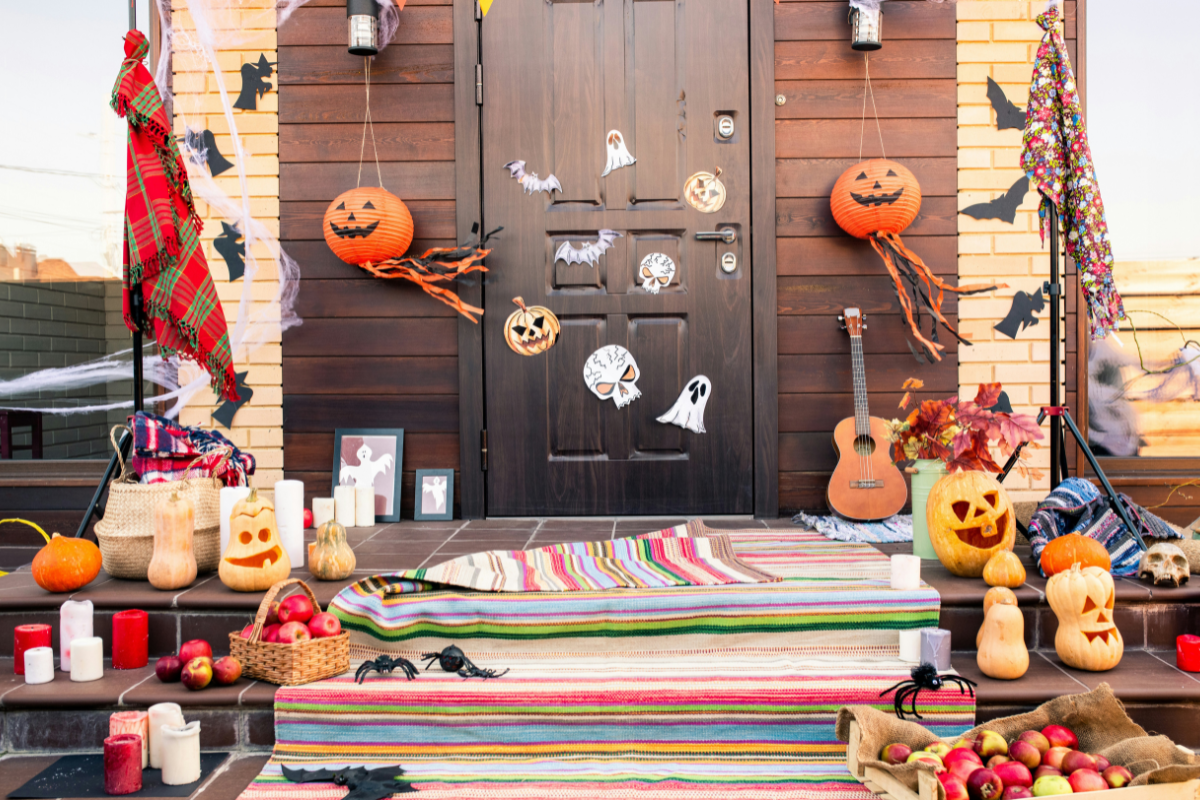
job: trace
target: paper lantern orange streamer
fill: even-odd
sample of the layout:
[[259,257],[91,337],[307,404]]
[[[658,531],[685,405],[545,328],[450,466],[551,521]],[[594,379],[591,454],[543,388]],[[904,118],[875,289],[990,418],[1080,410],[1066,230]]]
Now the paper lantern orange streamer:
[[[920,210],[922,197],[920,187],[914,175],[904,165],[885,159],[872,159],[855,165],[843,173],[836,182],[831,195],[831,209],[835,220],[849,235],[868,240],[883,260],[893,281],[893,289],[914,336],[928,357],[940,361],[944,345],[939,344],[937,326],[939,320],[961,343],[971,344],[960,337],[941,311],[946,290],[961,294],[972,294],[1002,288],[994,283],[953,287],[934,274],[918,255],[905,247],[899,235],[916,217]],[[932,316],[929,339],[921,332],[922,307]],[[909,344],[920,362],[926,360]]]
[[411,243],[415,227],[410,212],[400,198],[384,189],[376,187],[360,187],[343,193],[337,197],[325,212],[323,224],[324,238],[333,252],[344,261],[351,264],[379,261],[405,252]]

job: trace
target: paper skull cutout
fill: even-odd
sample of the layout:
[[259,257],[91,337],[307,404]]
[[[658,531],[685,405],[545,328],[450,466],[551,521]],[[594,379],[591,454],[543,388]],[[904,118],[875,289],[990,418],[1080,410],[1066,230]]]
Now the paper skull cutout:
[[661,288],[670,285],[676,271],[675,263],[665,254],[656,252],[648,255],[641,261],[638,274],[642,281],[642,288],[652,294],[658,294]]
[[711,382],[705,375],[697,375],[687,383],[672,408],[656,420],[661,423],[676,425],[696,433],[706,433],[703,416],[706,405],[711,394]]
[[1138,579],[1151,580],[1154,585],[1176,588],[1189,580],[1190,566],[1185,554],[1177,545],[1162,542],[1152,545],[1141,558],[1138,569]]
[[634,164],[637,160],[627,149],[622,135],[619,131],[614,129],[608,133],[606,140],[607,146],[607,157],[606,168],[600,177],[605,177],[612,171],[621,167]]
[[640,370],[631,353],[624,347],[617,345],[608,345],[594,352],[585,363],[583,374],[585,382],[593,393],[602,400],[611,398],[619,409],[623,407],[639,397],[641,393],[636,384],[640,376]]

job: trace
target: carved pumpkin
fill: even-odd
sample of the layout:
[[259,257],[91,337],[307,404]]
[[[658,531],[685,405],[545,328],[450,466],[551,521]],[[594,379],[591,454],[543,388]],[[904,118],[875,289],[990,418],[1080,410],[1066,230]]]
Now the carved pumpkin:
[[505,340],[513,351],[524,356],[533,356],[544,352],[553,346],[560,331],[560,322],[553,312],[542,306],[526,306],[522,297],[517,297],[512,300],[520,307],[508,317],[504,325]]
[[187,497],[181,498],[174,491],[169,498],[158,505],[153,511],[153,555],[147,570],[147,578],[150,584],[159,590],[172,590],[186,587],[194,581],[197,575],[197,566],[193,546],[194,523],[195,518],[193,505]]
[[252,488],[249,495],[234,506],[230,520],[230,540],[219,566],[219,579],[232,590],[245,592],[262,591],[287,578],[291,570],[290,560],[280,541],[273,504],[258,496],[257,489]]
[[0,525],[12,522],[28,525],[38,531],[46,541],[46,545],[41,548],[34,558],[31,569],[35,582],[46,591],[57,593],[72,592],[91,582],[98,574],[102,566],[102,556],[96,544],[85,539],[64,537],[57,533],[50,536],[37,524],[22,519],[12,518],[0,520]]
[[411,243],[414,230],[411,214],[399,197],[383,189],[375,187],[360,187],[339,195],[324,213],[323,228],[325,240],[333,252],[344,261],[351,264],[377,263],[386,259],[403,255]]
[[1069,569],[1076,563],[1082,567],[1095,566],[1111,572],[1111,558],[1104,546],[1092,538],[1078,534],[1070,533],[1052,540],[1043,548],[1040,558],[1040,566],[1044,575],[1049,577]]
[[1123,639],[1115,624],[1113,613],[1115,597],[1113,579],[1109,572],[1097,565],[1081,568],[1077,562],[1067,570],[1053,575],[1047,583],[1046,594],[1051,607],[1058,619],[1058,629],[1055,636],[1055,646],[1059,657],[1067,666],[1090,671],[1105,671],[1117,666],[1123,655]]
[[1027,576],[1026,571],[1020,560],[1012,551],[1002,550],[995,553],[987,562],[984,568],[983,575],[984,580],[989,586],[996,587],[1016,588],[1024,584]]
[[1015,517],[1010,499],[1001,485],[988,474],[977,471],[957,471],[941,478],[931,490],[927,502],[927,520],[931,542],[942,564],[952,573],[961,577],[981,577],[988,560],[998,552],[1012,549],[1016,536]]
[[313,576],[321,580],[341,580],[351,575],[356,565],[356,558],[353,551],[348,544],[345,527],[331,519],[319,528],[315,545],[310,561],[310,571]]
[[834,185],[831,197],[831,209],[836,222],[848,233],[857,238],[867,239],[872,233],[898,234],[910,225],[920,210],[922,199],[920,186],[912,172],[899,163],[884,159],[872,159],[853,166],[841,175]]

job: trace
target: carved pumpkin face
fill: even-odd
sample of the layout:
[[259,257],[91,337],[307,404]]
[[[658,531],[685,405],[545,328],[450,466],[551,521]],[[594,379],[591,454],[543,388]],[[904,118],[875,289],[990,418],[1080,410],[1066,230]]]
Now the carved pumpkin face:
[[523,356],[533,356],[544,352],[553,346],[560,331],[560,323],[556,316],[547,308],[540,306],[527,307],[520,296],[512,299],[520,308],[509,316],[504,325],[505,340],[513,351]]
[[274,508],[270,502],[257,496],[257,489],[252,489],[250,495],[236,504],[231,514],[229,543],[220,563],[219,576],[222,582],[234,591],[262,591],[287,578],[291,569],[290,559],[280,542]]
[[835,183],[831,196],[831,209],[836,222],[848,233],[857,238],[866,238],[873,233],[898,234],[910,225],[919,212],[922,198],[920,187],[914,175],[904,165],[885,159],[872,159],[855,165],[843,173]]
[[1059,625],[1055,638],[1056,651],[1064,663],[1075,668],[1093,671],[1104,671],[1117,666],[1123,654],[1123,639],[1115,624],[1113,613],[1115,597],[1113,580],[1110,573],[1096,565],[1082,568],[1076,563],[1070,569],[1052,576],[1047,583],[1046,594]]
[[1009,497],[1001,485],[986,473],[975,471],[960,471],[945,475],[935,484],[928,497],[926,512],[931,542],[940,560],[953,574],[963,577],[981,577],[988,560],[1000,550],[1012,550],[1015,540],[1015,517]]
[[414,229],[412,217],[404,203],[395,195],[381,188],[363,187],[348,191],[338,196],[324,214],[323,231],[326,242],[338,257],[350,264],[377,263],[386,259],[403,255],[411,243]]

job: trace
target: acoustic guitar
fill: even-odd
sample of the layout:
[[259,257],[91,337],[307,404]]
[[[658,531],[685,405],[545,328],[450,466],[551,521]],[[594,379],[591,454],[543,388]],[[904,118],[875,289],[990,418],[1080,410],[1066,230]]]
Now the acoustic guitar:
[[907,488],[903,475],[890,459],[886,421],[869,416],[862,342],[863,316],[859,308],[846,308],[843,313],[844,329],[850,334],[855,405],[855,417],[843,419],[836,427],[833,436],[833,445],[839,459],[827,491],[827,502],[831,509],[841,516],[856,521],[879,520],[897,513],[902,509],[907,498]]

